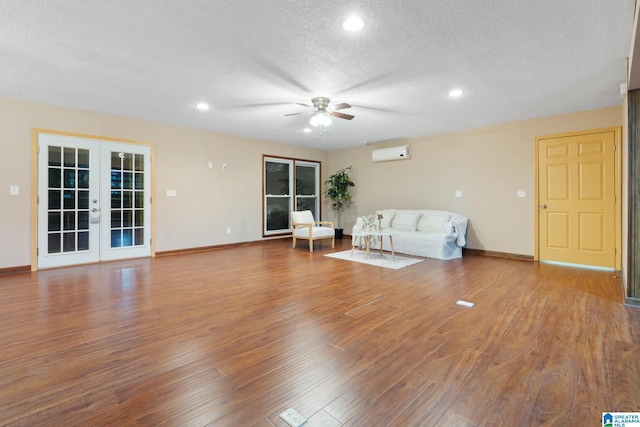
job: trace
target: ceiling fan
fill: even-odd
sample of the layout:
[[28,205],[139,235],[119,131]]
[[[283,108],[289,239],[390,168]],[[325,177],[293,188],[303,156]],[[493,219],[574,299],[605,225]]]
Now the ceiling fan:
[[341,103],[333,106],[329,106],[330,99],[326,97],[315,97],[311,99],[312,105],[297,103],[299,105],[313,109],[310,111],[285,114],[285,116],[289,116],[303,114],[313,114],[313,115],[309,123],[314,126],[327,126],[331,124],[330,116],[348,120],[352,120],[355,116],[336,111],[351,108],[351,105],[347,103]]

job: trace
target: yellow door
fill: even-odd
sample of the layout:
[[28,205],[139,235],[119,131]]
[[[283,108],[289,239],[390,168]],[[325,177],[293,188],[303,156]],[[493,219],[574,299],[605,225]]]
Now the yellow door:
[[615,268],[615,246],[616,242],[615,229],[615,131],[600,132],[538,139],[538,239],[540,260],[611,268]]

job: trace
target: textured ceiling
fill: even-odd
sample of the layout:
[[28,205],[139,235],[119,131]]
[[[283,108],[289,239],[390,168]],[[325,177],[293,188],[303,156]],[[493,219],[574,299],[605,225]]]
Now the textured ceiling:
[[[619,85],[624,82],[633,22],[634,0],[401,0],[329,0],[317,1],[251,0],[233,1],[211,0],[55,0],[0,0],[0,96],[113,114],[322,149],[334,149],[401,138],[427,135],[621,104]],[[303,133],[310,115],[283,116],[288,113],[302,112],[313,96],[330,96],[332,104],[346,102],[354,107],[342,111],[356,116],[352,121],[335,119],[325,133]],[[341,29],[342,20],[356,12],[365,22],[364,30],[352,34]],[[467,92],[462,98],[452,99],[446,93],[456,86]],[[195,109],[196,102],[207,101],[212,108],[204,113]]]

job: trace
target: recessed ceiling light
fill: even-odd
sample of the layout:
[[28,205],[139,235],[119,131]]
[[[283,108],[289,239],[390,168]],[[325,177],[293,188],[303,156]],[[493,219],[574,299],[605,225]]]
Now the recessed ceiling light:
[[196,108],[202,111],[206,111],[210,109],[210,108],[209,104],[203,102],[199,102],[201,103],[196,104]]
[[311,129],[309,128],[304,128],[303,132],[304,131],[306,133],[312,132],[311,131]]
[[353,32],[358,31],[362,29],[364,25],[364,23],[360,18],[356,16],[352,16],[343,22],[342,27],[344,30]]
[[465,92],[460,89],[454,89],[450,91],[448,95],[451,97],[459,97],[463,95],[464,93]]

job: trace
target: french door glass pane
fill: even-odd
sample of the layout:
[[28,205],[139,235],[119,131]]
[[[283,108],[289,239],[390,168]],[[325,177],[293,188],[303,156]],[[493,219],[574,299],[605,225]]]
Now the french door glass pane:
[[52,167],[50,166],[48,171],[49,188],[61,188],[61,183],[62,171],[60,168],[56,167]]
[[88,169],[86,170],[78,170],[77,176],[78,184],[78,188],[83,188],[88,189],[89,187],[89,171]]
[[64,148],[64,166],[67,167],[75,167],[76,165],[76,153],[77,149],[73,148]]
[[89,250],[89,233],[90,232],[87,231],[83,232],[78,232],[78,250]]
[[57,210],[61,209],[61,205],[62,201],[61,191],[58,189],[50,190],[52,189],[48,190],[48,208],[53,210]]
[[144,245],[144,226],[142,220],[133,222],[137,211],[141,216],[143,212],[144,190],[144,155],[121,152],[111,152],[111,170],[110,215],[111,219],[110,228],[111,233],[110,248],[138,246]]
[[50,232],[61,231],[61,213],[59,212],[55,212],[52,211],[48,212],[48,231]]
[[76,192],[73,190],[64,190],[63,193],[63,209],[67,210],[71,210],[75,208],[76,198]]
[[88,210],[89,208],[89,191],[78,191],[78,207],[79,209]]
[[64,180],[64,188],[75,188],[76,184],[75,169],[71,169],[65,168],[63,172]]
[[48,165],[51,166],[61,166],[61,147],[50,146],[48,150]]
[[132,173],[130,172],[126,172],[124,173],[123,174],[123,188],[125,189],[129,189],[133,188],[133,180]]
[[88,250],[88,236],[85,236],[86,232],[78,233],[81,229],[88,230],[89,200],[88,190],[83,190],[89,187],[89,150],[66,147],[48,146],[48,159],[47,164],[48,172],[47,195],[48,219],[47,224],[48,242],[47,253],[74,252]]
[[53,234],[49,233],[48,238],[48,253],[51,254],[56,253],[60,253],[61,251],[61,235],[57,233]]
[[76,236],[74,232],[65,232],[63,235],[63,252],[75,252],[76,250],[76,242],[75,240]]
[[78,215],[78,230],[88,230],[89,228],[89,213],[87,212],[79,212]]
[[84,149],[78,149],[78,159],[77,163],[79,168],[88,169],[90,164],[90,150]]

